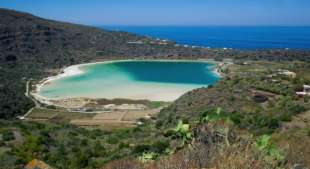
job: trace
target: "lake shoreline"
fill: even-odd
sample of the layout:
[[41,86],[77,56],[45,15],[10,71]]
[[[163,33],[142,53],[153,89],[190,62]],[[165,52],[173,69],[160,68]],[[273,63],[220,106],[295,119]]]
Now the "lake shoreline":
[[[31,94],[36,100],[44,104],[50,105],[54,105],[54,101],[60,100],[71,99],[75,99],[75,97],[69,98],[54,99],[45,97],[39,94],[40,91],[43,86],[55,80],[72,76],[83,74],[84,72],[81,68],[81,67],[98,64],[107,64],[117,62],[139,61],[144,62],[142,61],[159,62],[163,61],[166,62],[205,62],[213,64],[211,67],[212,70],[210,70],[220,78],[224,75],[220,72],[218,66],[223,62],[219,62],[212,59],[199,59],[193,60],[189,59],[181,60],[176,60],[156,59],[157,60],[149,59],[131,59],[129,60],[114,60],[98,61],[89,63],[85,63],[73,65],[66,67],[60,70],[59,74],[55,76],[51,76],[43,79],[38,83],[34,86],[36,86],[35,90],[32,91]],[[93,99],[101,99],[102,97],[86,97],[84,98]],[[152,101],[152,95],[144,98],[148,100]],[[171,101],[171,95],[169,98],[167,95],[167,99],[164,99],[164,101]],[[136,97],[138,98],[131,98],[129,99],[136,100],[143,100],[143,99]],[[173,93],[170,94],[173,95]]]

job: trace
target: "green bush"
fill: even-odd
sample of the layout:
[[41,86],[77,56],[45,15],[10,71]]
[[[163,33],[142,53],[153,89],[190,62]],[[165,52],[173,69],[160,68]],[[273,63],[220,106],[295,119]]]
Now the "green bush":
[[14,134],[13,132],[9,130],[5,130],[2,134],[2,137],[4,141],[10,141],[15,139]]
[[182,120],[179,120],[179,121],[175,129],[173,129],[174,131],[174,135],[177,139],[178,138],[182,139],[182,145],[180,146],[184,146],[184,145],[189,143],[192,139],[191,127],[190,124],[185,123],[184,124]]
[[161,129],[160,128],[163,124],[163,120],[157,120],[155,124],[155,126],[157,129]]
[[106,143],[113,144],[118,144],[119,140],[117,137],[113,136],[109,136],[106,141],[108,142]]
[[46,107],[46,108],[51,109],[56,109],[57,107],[53,105],[49,105],[47,106]]
[[152,152],[144,152],[143,154],[138,157],[138,159],[142,162],[146,162],[144,163],[152,161],[158,158],[159,156],[159,154]]
[[292,116],[291,115],[287,113],[284,113],[278,117],[279,120],[284,122],[288,122],[292,120]]
[[298,104],[294,105],[293,104],[290,108],[289,106],[289,113],[290,111],[293,115],[306,111],[306,108],[305,107]]
[[217,121],[222,119],[229,118],[225,113],[223,113],[221,108],[216,108],[218,109],[211,109],[206,111],[202,114],[201,119],[202,122]]
[[95,157],[100,157],[101,155],[101,157],[106,155],[107,152],[106,151],[105,147],[98,141],[96,141],[93,148],[93,153]]
[[132,152],[134,154],[142,154],[146,152],[150,151],[151,147],[151,146],[146,144],[143,144],[135,146]]
[[251,131],[256,134],[268,134],[272,132],[277,128],[278,128],[280,124],[280,120],[269,116],[258,113],[245,113],[233,112],[231,118],[230,119],[241,128],[249,129]]
[[167,141],[159,141],[155,142],[154,144],[152,144],[151,148],[152,152],[157,152],[155,153],[161,154],[165,152],[168,147],[169,149],[169,142]]
[[119,145],[119,149],[128,148],[129,148],[129,144],[127,143],[120,142]]
[[274,145],[270,143],[270,138],[272,137],[268,135],[263,135],[259,137],[258,137],[255,143],[255,145],[259,150],[264,152],[267,156],[267,159],[270,158],[273,160],[277,160],[280,161],[284,159],[284,156],[282,152]]
[[5,146],[5,142],[2,140],[0,140],[0,147]]

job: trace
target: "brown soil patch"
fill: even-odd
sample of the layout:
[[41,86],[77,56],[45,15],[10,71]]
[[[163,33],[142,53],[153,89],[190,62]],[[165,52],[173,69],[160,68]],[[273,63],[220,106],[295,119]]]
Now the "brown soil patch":
[[103,113],[99,113],[93,117],[93,120],[98,120],[109,121],[111,120],[120,121],[122,117],[127,111],[110,111],[112,112]]

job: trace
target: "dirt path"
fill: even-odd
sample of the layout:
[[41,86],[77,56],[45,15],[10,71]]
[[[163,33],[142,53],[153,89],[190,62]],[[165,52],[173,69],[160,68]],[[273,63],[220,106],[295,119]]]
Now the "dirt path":
[[127,110],[128,111],[124,111],[119,118],[118,121],[119,122],[124,121],[122,120],[124,117],[129,111]]
[[25,96],[30,99],[34,102],[35,106],[28,110],[27,113],[20,117],[19,119],[26,119],[27,116],[32,112],[34,108],[40,108],[41,106],[39,102],[30,95],[29,87],[30,83],[30,81],[29,79],[26,83],[26,89]]
[[32,100],[34,102],[35,106],[36,107],[40,107],[41,106],[39,102],[30,95],[29,87],[30,83],[30,81],[29,79],[26,83],[26,89],[25,96]]

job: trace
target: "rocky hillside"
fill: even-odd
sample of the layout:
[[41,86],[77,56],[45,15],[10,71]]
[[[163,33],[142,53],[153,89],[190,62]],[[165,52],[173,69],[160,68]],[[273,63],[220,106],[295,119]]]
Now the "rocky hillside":
[[[29,100],[24,97],[25,87],[26,81],[30,79],[40,79],[50,74],[55,70],[69,65],[97,60],[124,58],[143,57],[166,57],[197,56],[202,55],[201,51],[182,47],[174,47],[173,42],[164,45],[149,43],[152,39],[123,32],[115,32],[107,31],[87,26],[58,22],[44,19],[25,13],[4,9],[0,9],[0,78],[5,80],[0,81],[0,118],[9,118],[14,117],[19,114],[23,114],[32,104]],[[143,41],[143,44],[131,44],[127,42]]]
[[1,9],[0,14],[1,21],[0,24],[0,39],[1,63],[16,62],[30,62],[38,64],[53,64],[48,67],[66,64],[77,63],[95,58],[104,59],[100,57],[96,57],[96,55],[113,56],[124,56],[128,57],[139,56],[153,56],[175,54],[175,53],[191,55],[191,50],[183,48],[172,48],[173,44],[158,46],[160,45],[139,44],[129,44],[126,42],[142,40],[147,40],[147,38],[134,35],[123,32],[111,32],[91,27],[47,20],[25,13]]

